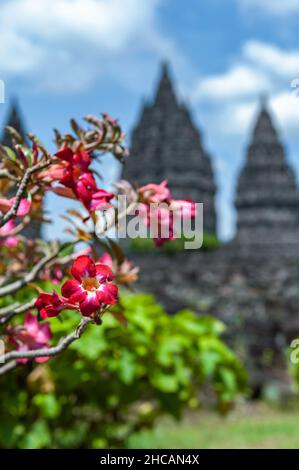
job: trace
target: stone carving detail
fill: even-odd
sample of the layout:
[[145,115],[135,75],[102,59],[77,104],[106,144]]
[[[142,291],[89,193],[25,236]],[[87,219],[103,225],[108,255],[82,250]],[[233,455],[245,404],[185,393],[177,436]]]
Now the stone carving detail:
[[214,200],[216,188],[210,158],[202,146],[200,133],[193,124],[190,113],[185,104],[179,102],[174,91],[167,65],[164,64],[153,104],[145,104],[142,110],[139,122],[132,133],[131,156],[124,168],[123,177],[140,185],[150,182],[158,183],[167,178],[176,198],[184,198],[189,197],[195,201],[204,203],[204,228],[206,232],[216,233],[216,218]]

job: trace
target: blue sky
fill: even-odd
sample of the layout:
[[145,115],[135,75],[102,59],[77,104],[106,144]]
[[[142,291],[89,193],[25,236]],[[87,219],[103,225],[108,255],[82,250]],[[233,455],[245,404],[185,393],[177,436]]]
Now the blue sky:
[[[205,145],[212,156],[219,189],[217,201],[220,233],[223,238],[230,238],[234,228],[234,212],[232,204],[237,174],[244,159],[246,146],[260,95],[266,92],[288,150],[288,157],[299,175],[298,131],[299,127],[299,99],[290,86],[292,80],[299,78],[299,0],[47,0],[1,0],[0,7],[0,78],[6,81],[6,103],[0,105],[0,123],[4,122],[11,96],[18,96],[26,121],[27,129],[40,135],[45,144],[52,147],[52,127],[57,127],[66,130],[70,116],[78,118],[88,113],[108,112],[119,119],[128,136],[137,118],[142,99],[151,97],[158,76],[160,60],[169,59],[178,92],[190,105],[195,121],[203,133]],[[111,182],[115,177],[118,169],[109,156],[102,168]],[[67,203],[53,196],[48,201],[49,208],[59,213]],[[50,236],[61,232],[62,221],[46,231]]]

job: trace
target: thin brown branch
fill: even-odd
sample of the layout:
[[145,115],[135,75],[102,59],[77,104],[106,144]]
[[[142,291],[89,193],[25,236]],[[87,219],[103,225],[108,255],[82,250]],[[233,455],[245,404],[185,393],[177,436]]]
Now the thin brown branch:
[[[63,264],[68,262],[72,259],[72,255],[65,257],[63,262],[57,259],[59,254],[63,249],[63,247],[57,247],[53,252],[43,258],[34,266],[30,272],[26,274],[20,279],[11,283],[0,288],[0,297],[13,293],[35,280],[40,272],[46,267],[56,263]],[[81,241],[77,239],[71,242],[74,246]]]
[[36,298],[25,304],[21,304],[17,303],[11,305],[0,309],[0,325],[4,324],[11,319],[15,315],[24,313],[31,308],[33,308],[36,300]]
[[0,297],[10,294],[14,293],[18,290],[27,285],[28,283],[33,282],[43,268],[56,257],[58,253],[54,253],[46,256],[39,261],[32,269],[32,270],[28,273],[22,278],[14,282],[0,288]]
[[15,197],[15,201],[11,208],[5,214],[0,217],[0,227],[6,224],[6,223],[17,215],[18,210],[20,203],[31,177],[35,172],[45,168],[50,165],[50,161],[42,162],[38,163],[30,168],[27,169],[24,174],[19,186]]
[[[65,350],[75,341],[79,339],[86,329],[89,324],[94,322],[93,318],[86,317],[81,320],[76,330],[64,338],[60,340],[57,346],[49,348],[44,348],[28,351],[12,351],[1,356],[0,357],[0,362],[4,362],[6,364],[0,368],[0,375],[6,372],[15,366],[10,363],[14,363],[18,359],[33,359],[43,357],[53,357],[59,354]],[[8,366],[11,364],[11,367]]]
[[18,177],[9,172],[9,170],[7,169],[0,169],[0,178],[7,178],[15,182],[17,182],[19,181]]

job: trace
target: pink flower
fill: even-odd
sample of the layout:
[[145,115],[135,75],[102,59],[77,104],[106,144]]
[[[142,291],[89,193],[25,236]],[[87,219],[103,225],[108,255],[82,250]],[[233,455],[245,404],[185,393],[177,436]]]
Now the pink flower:
[[60,296],[53,290],[51,294],[41,293],[36,301],[34,306],[38,309],[42,319],[58,316],[61,311],[66,310],[78,310],[78,307],[72,303],[67,299]]
[[122,284],[126,284],[137,281],[138,277],[139,269],[138,267],[134,267],[132,262],[127,259],[124,259],[121,264],[119,264],[113,260],[110,254],[106,252],[106,253],[102,254],[100,258],[99,257],[99,262],[108,266],[113,272],[116,278],[117,282]]
[[188,199],[181,200],[177,200],[173,199],[172,201],[171,199],[170,209],[175,212],[173,213],[177,213],[179,212],[182,218],[192,218],[196,217],[197,212],[196,208],[196,204],[192,201]]
[[[48,323],[39,324],[37,317],[28,312],[25,317],[24,325],[15,327],[8,329],[9,341],[16,346],[17,351],[24,351],[24,352],[38,349],[43,348],[48,348],[50,339],[52,338],[52,334]],[[36,362],[43,362],[49,359],[47,357],[42,357],[36,358]],[[27,363],[28,359],[18,359],[17,362],[22,363]]]
[[[31,204],[27,199],[23,198],[20,202],[16,216],[23,216],[27,214],[29,212]],[[15,197],[14,197],[10,199],[8,199],[0,198],[0,211],[3,213],[7,213],[13,205],[15,202]]]
[[99,259],[99,263],[101,263],[107,265],[109,268],[113,270],[113,259],[111,255],[107,252],[106,252],[102,254]]
[[174,224],[175,218],[194,218],[196,215],[196,204],[190,200],[177,200],[173,199],[170,191],[167,187],[168,181],[164,180],[161,184],[149,184],[138,189],[140,204],[139,202],[137,213],[145,225],[154,229],[156,233],[154,240],[156,246],[161,246],[167,242],[175,239]]
[[139,188],[138,192],[140,197],[141,202],[147,203],[155,203],[162,202],[170,200],[171,196],[171,194],[169,188],[167,188],[168,180],[164,180],[162,183],[158,184],[152,184],[152,183]]
[[56,164],[52,164],[47,170],[41,172],[35,177],[39,180],[41,180],[47,183],[50,183],[54,182],[59,181],[64,177],[66,169],[66,165],[63,161],[63,163]]
[[77,303],[81,312],[84,316],[90,316],[95,313],[100,311],[104,306],[114,304],[117,302],[118,294],[118,289],[116,285],[111,283],[113,279],[113,272],[107,265],[95,263],[89,256],[82,255],[78,257],[74,262],[71,269],[71,273],[74,278],[67,281],[62,288],[62,295],[72,304]]
[[63,278],[63,272],[59,265],[57,265],[50,268],[45,269],[40,275],[40,279],[45,280],[49,280],[53,283],[52,284],[56,285],[60,284],[60,283]]
[[18,237],[14,235],[10,235],[11,233],[15,228],[15,224],[12,219],[5,224],[5,225],[0,228],[0,246],[5,246],[9,248],[13,248],[17,246],[18,244]]

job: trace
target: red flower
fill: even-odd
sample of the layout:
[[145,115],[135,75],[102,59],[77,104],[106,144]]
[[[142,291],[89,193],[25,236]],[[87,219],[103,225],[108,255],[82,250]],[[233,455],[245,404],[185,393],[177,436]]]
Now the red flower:
[[70,165],[69,168],[74,170],[74,172],[79,171],[83,172],[87,171],[88,168],[91,163],[91,160],[88,152],[86,151],[82,151],[78,150],[75,154],[69,147],[65,147],[57,152],[55,155],[60,159],[66,162]]
[[56,317],[61,311],[66,310],[77,310],[78,307],[62,297],[60,296],[53,290],[52,294],[41,293],[36,301],[34,306],[38,309],[42,319],[53,317]]
[[107,209],[112,206],[108,203],[114,196],[114,194],[106,192],[105,190],[98,188],[91,172],[82,174],[72,188],[75,194],[78,198],[84,205],[89,212],[92,212],[98,209],[102,210]]
[[72,304],[77,303],[81,312],[85,316],[90,316],[94,313],[99,312],[104,306],[113,304],[117,302],[118,294],[118,289],[116,285],[111,283],[113,279],[113,272],[107,265],[95,263],[89,256],[84,255],[78,257],[73,264],[71,270],[74,279],[66,281],[62,288],[62,295]]
[[110,207],[109,202],[115,195],[97,187],[95,179],[92,172],[89,169],[89,165],[92,163],[88,152],[84,151],[78,151],[75,153],[68,147],[67,147],[57,152],[56,156],[62,160],[60,170],[56,167],[52,174],[55,176],[59,176],[59,181],[65,188],[59,187],[53,188],[53,191],[60,195],[81,201],[89,212],[93,212],[98,209],[104,210]]
[[[39,324],[37,317],[28,312],[25,317],[24,325],[20,326],[16,326],[8,330],[9,341],[16,346],[17,351],[28,351],[42,348],[49,347],[49,342],[52,336],[52,334],[48,323]],[[49,359],[46,357],[40,357],[35,359],[37,363],[38,362],[43,362]],[[21,363],[25,363],[29,360],[25,358],[23,359],[18,359],[17,362]]]

